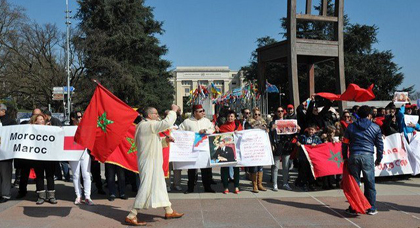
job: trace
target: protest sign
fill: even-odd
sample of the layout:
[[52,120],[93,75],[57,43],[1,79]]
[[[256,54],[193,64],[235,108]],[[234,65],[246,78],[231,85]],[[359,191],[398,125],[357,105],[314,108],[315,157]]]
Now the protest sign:
[[293,134],[297,133],[297,120],[277,120],[275,121],[276,131],[278,135],[281,135]]
[[233,133],[223,133],[221,134],[214,134],[209,136],[209,144],[210,164],[211,166],[230,165],[234,165],[237,163],[238,157],[236,152],[236,148],[235,144],[234,135]]
[[17,158],[33,160],[58,161],[74,161],[79,160],[85,150],[73,142],[74,140],[75,127],[60,127],[40,125],[14,125],[12,126],[7,126],[1,127],[0,134],[1,141],[0,148],[0,160],[12,159]]
[[404,136],[403,139],[404,145],[407,150],[408,154],[408,159],[413,172],[413,175],[416,175],[420,173],[420,136],[418,133],[414,135],[410,134],[409,136],[409,140],[407,140]]
[[273,154],[272,153],[271,146],[268,135],[265,131],[261,130],[244,130],[246,131],[241,131],[237,133],[238,140],[237,147],[239,147],[237,151],[240,157],[237,166],[243,167],[250,166],[259,166],[270,165],[274,164]]
[[190,131],[172,131],[171,134],[174,139],[174,142],[170,144],[169,161],[193,161],[197,160],[198,156],[198,153],[193,151],[193,146],[195,138],[195,133]]
[[215,166],[225,166],[225,165],[238,167],[253,166],[259,166],[272,165],[274,161],[272,154],[270,141],[266,132],[262,130],[243,130],[245,131],[240,131],[235,134],[229,133],[228,137],[234,137],[233,140],[235,142],[236,162],[221,162],[211,165],[210,162],[211,158],[210,145],[213,145],[213,154],[215,159],[216,150],[219,146],[219,143],[214,144],[215,137],[222,134],[211,135],[209,136],[202,135],[198,138],[196,137],[193,150],[199,152],[196,162],[173,162],[174,169],[188,169],[207,168]]
[[[402,142],[402,136],[399,132],[388,136],[384,139],[384,146],[383,157],[379,166],[375,166],[375,176],[390,176],[408,174],[412,174],[413,172],[409,161],[407,152],[404,148]],[[376,153],[374,157],[376,160]]]
[[395,105],[399,105],[404,104],[409,102],[408,100],[409,96],[408,98],[408,92],[395,92],[394,95],[393,100]]
[[198,157],[195,161],[185,162],[173,162],[173,166],[175,170],[184,169],[192,169],[205,168],[210,167],[210,153],[208,152],[209,148],[209,144],[208,135],[195,133],[195,137],[194,141],[193,150],[194,153],[198,153]]
[[411,124],[415,124],[414,125],[418,123],[419,117],[418,115],[404,115],[404,121],[407,127],[411,122]]

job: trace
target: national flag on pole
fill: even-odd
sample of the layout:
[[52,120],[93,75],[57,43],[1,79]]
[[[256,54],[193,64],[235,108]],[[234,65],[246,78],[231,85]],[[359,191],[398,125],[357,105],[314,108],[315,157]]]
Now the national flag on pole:
[[75,141],[82,146],[89,149],[94,157],[101,162],[105,162],[119,144],[137,116],[139,114],[97,82],[97,87],[80,123],[75,135]]
[[352,209],[356,211],[358,213],[365,214],[367,209],[370,209],[371,207],[370,203],[368,201],[361,190],[358,184],[352,175],[349,174],[347,166],[347,162],[344,163],[342,182],[341,180],[341,186],[343,190],[343,192],[349,203]]
[[137,160],[137,148],[135,144],[135,137],[136,125],[132,124],[126,133],[118,146],[111,155],[107,158],[106,163],[109,163],[117,165],[123,168],[131,171],[137,173],[139,173],[138,169]]
[[311,170],[315,178],[332,175],[343,174],[343,161],[341,151],[341,143],[324,143],[315,146],[307,145],[302,145],[302,148],[310,164]]
[[349,85],[344,93],[340,95],[341,94],[336,94],[324,92],[315,94],[317,95],[330,100],[349,101],[363,102],[368,101],[369,101],[375,98],[373,91],[374,84],[373,84],[366,89],[360,88],[358,85],[354,84],[349,84]]
[[279,91],[277,87],[276,86],[269,83],[268,82],[267,80],[266,82],[266,91],[269,93],[279,93]]
[[[135,143],[135,139],[136,125],[132,124],[123,139],[119,145],[114,151],[107,159],[105,163],[115,164],[123,168],[139,174],[137,160],[137,148]],[[162,167],[165,175],[165,177],[169,177],[169,146],[162,149],[163,157],[163,163]],[[164,132],[169,136],[169,131]],[[160,137],[165,137],[162,133]]]

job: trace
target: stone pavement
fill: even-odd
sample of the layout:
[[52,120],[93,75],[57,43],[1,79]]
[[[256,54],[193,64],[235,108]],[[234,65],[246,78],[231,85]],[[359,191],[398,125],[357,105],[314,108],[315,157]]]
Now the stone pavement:
[[[148,222],[147,227],[287,227],[402,227],[420,227],[420,177],[402,178],[378,178],[377,183],[377,205],[379,213],[373,216],[366,215],[352,216],[343,213],[349,205],[340,189],[303,192],[298,190],[274,192],[270,190],[256,194],[250,192],[251,186],[248,180],[241,180],[241,193],[237,195],[230,193],[226,195],[221,193],[222,187],[220,182],[215,187],[220,193],[204,193],[200,182],[196,188],[197,193],[189,194],[172,191],[169,196],[175,210],[186,214],[182,219],[168,220],[163,219],[164,210],[160,208],[141,211],[143,212],[138,217]],[[94,187],[92,196],[95,206],[74,205],[74,192],[72,183],[56,181],[57,196],[59,201],[57,205],[46,204],[39,206],[35,205],[36,195],[33,191],[35,187],[33,183],[28,186],[30,191],[24,200],[17,200],[13,199],[0,205],[0,228],[37,227],[102,227],[128,227],[123,221],[131,208],[135,195],[127,185],[130,198],[126,200],[117,199],[113,202],[109,202],[105,196],[98,195]],[[186,187],[186,173],[184,170],[182,183],[184,190]],[[216,180],[219,180],[218,171],[214,171]],[[17,193],[17,189],[13,189],[13,198]],[[272,186],[267,182],[265,186]],[[291,178],[295,178],[295,173]],[[266,175],[267,180],[270,175]]]

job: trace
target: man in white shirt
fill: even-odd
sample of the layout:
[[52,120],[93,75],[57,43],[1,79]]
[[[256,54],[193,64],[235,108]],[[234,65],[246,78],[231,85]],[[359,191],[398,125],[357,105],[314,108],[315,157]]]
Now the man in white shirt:
[[[201,105],[193,105],[193,112],[191,117],[183,121],[179,126],[179,130],[188,131],[192,131],[201,134],[212,134],[214,131],[214,126],[212,122],[207,118],[205,118],[205,111]],[[205,192],[210,192],[214,193],[215,191],[211,187],[211,172],[212,172],[211,168],[201,168],[202,180]],[[198,175],[197,169],[188,169],[188,190],[185,192],[186,194],[194,192],[195,183]]]

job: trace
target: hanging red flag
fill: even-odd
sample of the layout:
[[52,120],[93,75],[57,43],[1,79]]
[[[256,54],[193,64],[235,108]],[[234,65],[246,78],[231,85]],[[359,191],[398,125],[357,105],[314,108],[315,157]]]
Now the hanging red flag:
[[349,174],[347,166],[347,162],[344,163],[342,182],[341,180],[341,186],[343,190],[343,192],[349,203],[352,209],[358,213],[365,214],[367,209],[371,208],[371,206],[361,190],[358,184],[355,180],[353,176]]
[[108,157],[120,143],[129,128],[132,124],[138,113],[114,95],[100,84],[97,82],[97,87],[80,123],[75,135],[75,141],[82,146],[89,149],[94,157],[101,162],[105,162]]
[[[135,144],[135,137],[136,125],[132,124],[120,144],[108,158],[107,157],[106,163],[114,164],[131,171],[139,174],[138,168],[137,159],[137,148]],[[169,177],[169,146],[162,149],[163,157],[163,163],[162,167],[165,175],[165,177]],[[169,130],[165,131],[165,135],[170,135]],[[160,137],[166,137],[161,132]]]
[[373,84],[366,89],[360,88],[358,85],[354,84],[349,84],[349,85],[344,93],[340,95],[341,94],[336,94],[324,92],[319,93],[315,94],[317,95],[330,100],[349,101],[363,102],[371,100],[375,98],[375,96],[373,93]]
[[137,160],[137,148],[135,144],[135,137],[136,125],[132,124],[130,127],[121,141],[121,142],[111,155],[107,158],[106,163],[109,163],[114,164],[131,171],[137,173],[139,173],[138,169]]
[[311,170],[315,178],[332,175],[342,174],[343,170],[343,161],[341,151],[341,143],[325,143],[314,146],[308,145],[301,146],[310,164]]

